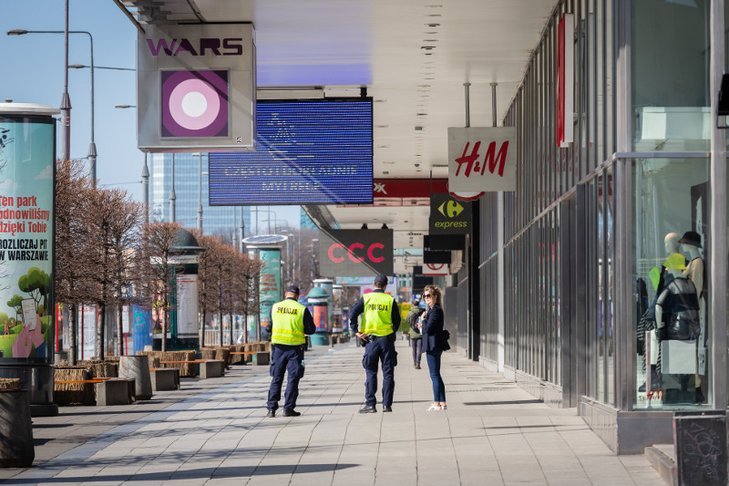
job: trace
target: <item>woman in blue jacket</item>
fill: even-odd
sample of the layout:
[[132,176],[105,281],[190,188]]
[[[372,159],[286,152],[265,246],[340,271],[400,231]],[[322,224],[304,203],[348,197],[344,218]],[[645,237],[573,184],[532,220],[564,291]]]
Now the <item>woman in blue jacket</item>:
[[422,323],[423,350],[426,354],[426,358],[433,386],[434,401],[427,411],[442,411],[447,409],[445,386],[440,373],[441,363],[441,357],[445,347],[443,334],[444,324],[444,316],[441,304],[441,293],[439,289],[431,284],[424,288],[423,296],[428,307]]

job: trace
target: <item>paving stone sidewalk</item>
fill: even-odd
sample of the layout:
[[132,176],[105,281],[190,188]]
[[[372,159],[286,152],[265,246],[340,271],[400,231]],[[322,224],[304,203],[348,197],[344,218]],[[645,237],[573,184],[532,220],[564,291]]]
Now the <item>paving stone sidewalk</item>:
[[383,414],[378,403],[378,414],[359,415],[364,390],[360,348],[345,344],[307,354],[305,376],[300,383],[299,418],[266,418],[265,402],[270,378],[265,367],[236,367],[224,378],[183,382],[183,390],[157,394],[152,401],[124,407],[64,407],[58,417],[34,418],[34,434],[37,443],[35,467],[25,470],[0,470],[4,484],[32,485],[250,485],[344,486],[477,485],[665,485],[643,455],[616,457],[571,409],[549,408],[515,385],[452,352],[444,354],[443,371],[449,407],[446,412],[426,412],[433,394],[426,364],[419,371],[413,368],[407,343],[400,341],[393,413]]

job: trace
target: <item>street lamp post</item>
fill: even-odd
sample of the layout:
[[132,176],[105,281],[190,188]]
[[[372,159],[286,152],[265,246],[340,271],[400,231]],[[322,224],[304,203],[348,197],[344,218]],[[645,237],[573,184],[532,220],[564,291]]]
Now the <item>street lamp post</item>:
[[[143,189],[144,219],[146,225],[149,225],[149,179],[150,175],[148,167],[148,154],[145,150],[144,155],[144,164],[141,175],[142,179]],[[122,104],[118,104],[113,107],[120,109],[125,109],[136,108],[136,105]],[[99,66],[95,66],[96,69],[101,69],[130,70],[129,68],[112,68]]]
[[66,8],[65,31],[43,30],[36,30],[14,29],[7,32],[7,35],[14,36],[18,36],[30,34],[61,34],[65,36],[65,63],[64,92],[61,104],[61,109],[64,114],[64,119],[63,123],[64,131],[63,160],[70,160],[70,139],[71,117],[71,106],[70,97],[68,91],[68,70],[70,66],[68,62],[68,34],[83,34],[88,36],[90,44],[91,98],[91,140],[89,146],[88,158],[90,165],[90,174],[92,186],[96,188],[96,167],[97,151],[95,143],[94,122],[94,74],[93,35],[88,31],[68,31],[69,15],[68,0],[66,0]]
[[198,170],[199,174],[198,181],[198,200],[197,221],[198,229],[200,234],[203,235],[203,217],[202,194],[202,179],[203,175],[202,166],[202,153],[198,153]]
[[170,199],[169,197],[170,203],[170,210],[171,222],[176,222],[176,203],[175,180],[175,153],[172,153],[171,176],[171,186]]
[[144,155],[144,165],[142,170],[143,192],[144,216],[145,221],[145,225],[149,225],[149,175],[150,177],[148,166],[148,154],[145,150]]

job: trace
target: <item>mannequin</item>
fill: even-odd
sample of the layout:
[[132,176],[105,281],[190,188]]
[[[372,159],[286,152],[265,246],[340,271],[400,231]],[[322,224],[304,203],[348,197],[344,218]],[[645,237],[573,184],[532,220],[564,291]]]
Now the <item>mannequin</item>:
[[[684,274],[686,267],[684,256],[675,252],[666,259],[664,266],[671,278],[657,299],[655,306],[655,321],[661,341],[669,340],[688,341],[692,342],[698,338],[700,334],[699,307],[698,297],[695,286]],[[682,392],[686,392],[691,374],[679,374],[674,376],[680,381]]]
[[[648,319],[642,318],[645,323],[639,322],[638,329],[638,333],[643,333],[647,330],[655,329],[655,301],[674,277],[671,273],[668,272],[664,265],[660,265],[652,268],[649,272],[649,280],[655,293],[655,298],[647,313]],[[644,367],[650,369],[651,384],[651,388],[656,389],[661,388],[660,351],[651,356],[651,363],[645,363],[645,354],[644,357]],[[664,246],[667,256],[679,253],[679,246],[680,235],[675,232],[668,232],[664,238]],[[651,332],[649,340],[643,342],[644,349],[646,346],[657,347],[655,333]],[[638,392],[646,392],[646,382],[638,388]]]
[[680,237],[678,233],[674,232],[670,232],[665,235],[664,240],[664,244],[667,256],[672,254],[678,253]]
[[[650,280],[657,295],[660,293],[668,282],[665,281],[668,275],[669,281],[672,277],[666,271],[665,267],[661,265],[660,267],[654,267],[650,270],[649,275]],[[678,253],[680,246],[679,241],[681,237],[677,232],[668,232],[664,238],[664,246],[667,256]]]
[[699,300],[699,316],[701,328],[697,350],[697,361],[696,390],[697,396],[701,395],[701,400],[696,400],[703,402],[704,394],[701,387],[703,382],[702,377],[705,373],[705,355],[706,337],[705,312],[706,304],[704,260],[700,252],[701,246],[701,237],[697,232],[691,231],[687,231],[679,241],[683,253],[688,256],[689,262],[686,269],[682,274],[694,284]]

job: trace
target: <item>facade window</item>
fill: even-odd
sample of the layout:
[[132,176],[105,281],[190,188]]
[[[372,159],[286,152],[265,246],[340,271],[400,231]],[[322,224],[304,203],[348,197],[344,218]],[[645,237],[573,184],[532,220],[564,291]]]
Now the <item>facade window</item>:
[[633,144],[635,151],[707,151],[712,125],[709,104],[709,0],[674,1],[658,0],[633,1],[632,54]]
[[709,189],[709,161],[705,159],[646,159],[633,162],[634,198],[634,253],[633,278],[634,283],[637,354],[636,408],[684,408],[705,403],[708,393],[709,360],[706,346],[710,339],[706,324],[710,319],[707,306],[707,277],[710,266],[705,250],[710,232],[708,195]]

